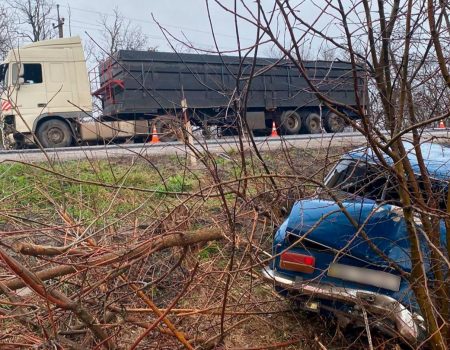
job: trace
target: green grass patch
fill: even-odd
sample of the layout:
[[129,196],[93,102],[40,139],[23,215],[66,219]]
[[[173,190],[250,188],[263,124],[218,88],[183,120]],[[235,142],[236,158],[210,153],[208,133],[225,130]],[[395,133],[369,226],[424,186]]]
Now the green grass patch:
[[209,260],[212,256],[216,255],[219,251],[219,247],[217,243],[215,242],[210,242],[206,247],[199,251],[198,256],[198,257],[200,261]]
[[[43,216],[50,222],[54,222],[59,216],[58,211],[64,210],[75,220],[85,224],[95,221],[95,227],[99,227],[125,216],[138,208],[141,215],[153,215],[152,197],[159,199],[168,196],[167,192],[183,192],[192,190],[196,183],[193,178],[172,173],[162,167],[157,171],[146,163],[129,164],[122,162],[111,163],[105,160],[91,161],[69,161],[50,167],[46,164],[40,164],[36,166],[23,164],[0,164],[0,212],[20,212],[22,216],[34,218]],[[0,215],[0,222],[5,222],[5,216]]]
[[170,176],[165,182],[160,184],[154,188],[157,192],[156,195],[161,198],[172,192],[177,192],[177,193],[190,191],[193,187],[193,179],[187,177],[179,174],[175,174],[177,175]]

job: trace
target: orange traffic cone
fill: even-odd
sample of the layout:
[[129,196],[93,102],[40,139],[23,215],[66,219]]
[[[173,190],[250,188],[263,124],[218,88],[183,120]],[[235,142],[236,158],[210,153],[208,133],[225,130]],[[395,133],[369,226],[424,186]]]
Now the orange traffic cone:
[[440,120],[438,128],[441,129],[446,129],[446,127],[443,120]]
[[273,121],[271,136],[272,137],[279,137],[279,135],[278,135],[275,122]]
[[160,142],[159,136],[158,136],[156,127],[157,126],[153,125],[152,133],[152,137],[150,143],[155,144]]

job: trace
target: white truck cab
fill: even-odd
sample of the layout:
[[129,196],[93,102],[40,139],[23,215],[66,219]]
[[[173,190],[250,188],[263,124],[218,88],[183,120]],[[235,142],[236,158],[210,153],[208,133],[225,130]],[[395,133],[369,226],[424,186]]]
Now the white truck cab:
[[1,118],[4,128],[4,133],[14,144],[34,143],[36,137],[43,147],[67,147],[75,142],[76,129],[75,121],[92,114],[92,99],[90,93],[90,86],[82,44],[79,37],[74,37],[36,42],[10,51],[5,60],[0,66],[0,81],[2,85],[1,104]]

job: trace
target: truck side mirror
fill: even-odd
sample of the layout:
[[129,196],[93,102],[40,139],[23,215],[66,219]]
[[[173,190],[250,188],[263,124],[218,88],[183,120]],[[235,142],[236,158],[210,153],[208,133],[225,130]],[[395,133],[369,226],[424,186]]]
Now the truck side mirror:
[[26,82],[25,81],[23,77],[18,77],[15,83],[15,89],[18,90],[20,89],[21,85],[22,85]]
[[15,88],[20,88],[20,84],[24,84],[24,65],[20,63],[14,63],[12,66],[12,81]]

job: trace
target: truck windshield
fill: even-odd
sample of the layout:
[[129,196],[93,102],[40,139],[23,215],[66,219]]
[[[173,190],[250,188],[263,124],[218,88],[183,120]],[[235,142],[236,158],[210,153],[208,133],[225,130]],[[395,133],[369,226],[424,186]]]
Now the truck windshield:
[[8,64],[1,64],[0,67],[0,85],[3,89],[4,88],[7,86],[7,80],[8,74],[7,76],[8,68]]

